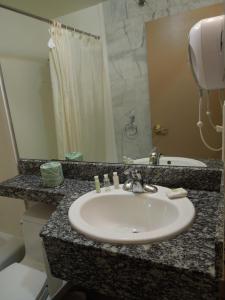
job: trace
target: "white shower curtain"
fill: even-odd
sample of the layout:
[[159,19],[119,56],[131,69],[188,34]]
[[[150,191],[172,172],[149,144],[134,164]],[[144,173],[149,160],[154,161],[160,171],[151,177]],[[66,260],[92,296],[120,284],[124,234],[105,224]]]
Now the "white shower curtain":
[[50,67],[53,92],[54,112],[55,118],[58,153],[58,158],[63,159],[66,152],[78,151],[83,154],[84,160],[91,161],[109,161],[113,162],[117,161],[116,146],[115,141],[111,99],[107,90],[106,78],[102,46],[101,41],[96,39],[63,29],[61,28],[59,22],[50,28],[50,33],[51,37],[49,43],[50,52],[49,56],[50,60]]

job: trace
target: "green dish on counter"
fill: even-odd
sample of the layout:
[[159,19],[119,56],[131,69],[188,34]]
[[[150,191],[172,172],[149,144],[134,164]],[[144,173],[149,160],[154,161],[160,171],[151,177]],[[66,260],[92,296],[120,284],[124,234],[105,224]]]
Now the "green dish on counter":
[[42,164],[40,167],[41,176],[42,178],[42,182],[45,187],[56,187],[60,185],[64,180],[63,172],[61,163],[57,162],[50,162],[48,163]]

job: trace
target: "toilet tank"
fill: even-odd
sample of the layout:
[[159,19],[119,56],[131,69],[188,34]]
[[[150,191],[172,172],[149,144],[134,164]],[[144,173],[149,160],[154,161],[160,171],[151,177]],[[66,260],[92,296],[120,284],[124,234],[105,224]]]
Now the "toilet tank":
[[55,209],[55,206],[39,203],[33,206],[27,210],[24,214],[22,218],[22,228],[24,240],[25,248],[25,257],[24,261],[28,261],[34,264],[44,264],[42,251],[42,241],[39,235],[41,230],[43,226],[47,221]]

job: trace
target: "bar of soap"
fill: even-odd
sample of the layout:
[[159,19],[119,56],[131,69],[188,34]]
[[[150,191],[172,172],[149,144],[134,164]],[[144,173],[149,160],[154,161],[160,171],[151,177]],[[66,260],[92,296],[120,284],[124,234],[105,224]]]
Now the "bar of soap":
[[40,167],[41,176],[42,178],[42,182],[45,187],[54,187],[58,186],[62,183],[64,179],[61,163],[57,162],[50,162],[48,163],[42,164]]
[[65,154],[65,159],[71,161],[83,161],[83,157],[82,153],[78,152],[70,152]]
[[187,192],[185,189],[181,188],[176,188],[178,189],[170,189],[167,193],[167,197],[170,199],[175,199],[182,198],[186,197],[188,193]]

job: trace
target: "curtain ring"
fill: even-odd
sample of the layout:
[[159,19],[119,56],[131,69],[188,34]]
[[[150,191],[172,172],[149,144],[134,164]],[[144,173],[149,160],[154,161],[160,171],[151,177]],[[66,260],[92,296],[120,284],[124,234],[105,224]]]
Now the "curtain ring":
[[60,35],[62,34],[62,27],[60,22],[56,20],[56,25],[59,36]]
[[49,31],[50,34],[54,34],[56,31],[56,22],[54,19],[49,22],[50,26]]

